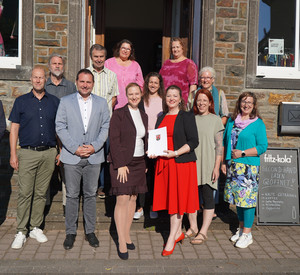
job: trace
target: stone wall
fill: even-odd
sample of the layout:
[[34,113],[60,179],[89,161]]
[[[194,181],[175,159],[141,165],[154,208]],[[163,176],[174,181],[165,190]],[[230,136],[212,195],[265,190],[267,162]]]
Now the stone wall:
[[[38,64],[44,66],[47,71],[48,69],[47,64],[49,55],[55,52],[67,58],[68,56],[68,35],[69,13],[69,0],[34,0],[34,17],[32,18],[34,27],[33,34],[33,39],[32,43],[33,47],[33,63],[34,65]],[[30,81],[20,81],[16,80],[0,80],[0,99],[3,103],[7,119],[9,115],[14,102],[15,98],[30,91],[31,87]],[[9,121],[7,120],[8,128],[9,130]]]
[[[217,73],[216,86],[223,89],[229,102],[230,111],[232,112],[236,101],[240,93],[246,91],[251,91],[257,94],[259,101],[259,111],[266,125],[269,145],[275,147],[299,147],[299,137],[283,136],[279,137],[277,134],[278,112],[278,106],[282,101],[293,102],[300,101],[300,96],[299,91],[288,90],[262,89],[249,89],[245,87],[247,52],[247,48],[249,13],[249,1],[245,0],[216,0],[215,19],[215,37],[213,62]],[[251,57],[256,59],[256,56]]]
[[48,57],[54,52],[59,54],[67,58],[68,36],[68,0],[35,0],[34,11],[34,64],[38,64],[43,65],[47,68]]

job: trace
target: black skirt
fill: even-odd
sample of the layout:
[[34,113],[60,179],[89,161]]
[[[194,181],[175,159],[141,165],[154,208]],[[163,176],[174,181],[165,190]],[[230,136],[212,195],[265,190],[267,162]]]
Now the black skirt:
[[132,161],[127,165],[129,170],[129,174],[127,174],[127,182],[122,183],[117,179],[118,169],[113,169],[113,165],[111,163],[110,166],[111,184],[110,195],[136,195],[140,193],[146,193],[147,191],[146,176],[146,172],[145,174],[146,168],[145,157],[144,156],[140,157],[133,157]]

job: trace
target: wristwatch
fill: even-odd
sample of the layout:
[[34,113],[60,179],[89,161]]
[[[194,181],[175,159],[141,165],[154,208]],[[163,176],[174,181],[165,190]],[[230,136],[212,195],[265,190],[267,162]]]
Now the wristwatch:
[[179,155],[178,156],[178,151],[174,151],[175,153],[175,154],[176,159]]
[[244,152],[243,150],[241,156],[244,157],[246,156],[245,150]]

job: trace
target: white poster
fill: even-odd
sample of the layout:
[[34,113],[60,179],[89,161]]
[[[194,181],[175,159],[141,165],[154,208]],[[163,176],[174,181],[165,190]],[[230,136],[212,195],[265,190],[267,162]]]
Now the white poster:
[[154,155],[156,156],[160,156],[165,155],[167,154],[163,151],[167,150],[167,129],[166,127],[162,127],[154,130],[150,130],[149,132],[148,141],[148,156]]
[[284,39],[269,39],[269,53],[267,54],[272,55],[270,54],[279,55],[283,55],[284,53]]

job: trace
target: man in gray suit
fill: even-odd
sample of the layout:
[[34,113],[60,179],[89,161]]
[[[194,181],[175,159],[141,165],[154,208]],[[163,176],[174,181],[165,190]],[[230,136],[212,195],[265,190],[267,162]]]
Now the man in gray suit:
[[86,239],[92,247],[99,247],[99,242],[94,233],[96,218],[96,195],[101,164],[104,160],[104,153],[103,146],[107,138],[108,134],[110,115],[106,100],[91,93],[94,85],[94,75],[87,69],[82,69],[77,73],[76,82],[78,92],[64,97],[61,99],[56,118],[56,131],[63,145],[61,153],[60,160],[64,165],[66,185],[66,216],[65,220],[66,228],[66,238],[63,245],[66,250],[72,249],[76,236],[80,188],[82,178],[84,203],[83,209]]

